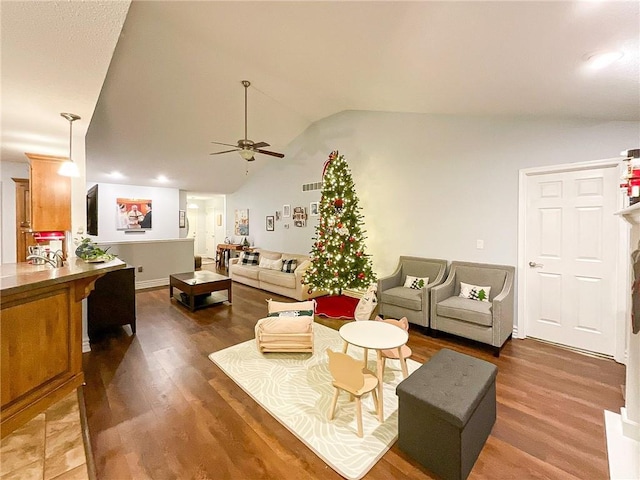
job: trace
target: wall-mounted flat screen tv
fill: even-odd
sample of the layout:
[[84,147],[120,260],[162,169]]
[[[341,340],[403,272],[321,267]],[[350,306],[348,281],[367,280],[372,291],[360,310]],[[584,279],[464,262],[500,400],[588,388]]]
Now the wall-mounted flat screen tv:
[[86,198],[86,211],[87,219],[86,217],[87,231],[87,235],[98,236],[98,185],[96,184],[88,190]]

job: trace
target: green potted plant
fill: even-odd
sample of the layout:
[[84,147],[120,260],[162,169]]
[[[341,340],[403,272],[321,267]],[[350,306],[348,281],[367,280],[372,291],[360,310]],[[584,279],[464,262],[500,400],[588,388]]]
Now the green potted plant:
[[88,263],[98,263],[113,260],[116,256],[116,255],[108,253],[109,247],[102,249],[89,238],[82,238],[74,243],[78,245],[75,251],[76,256]]

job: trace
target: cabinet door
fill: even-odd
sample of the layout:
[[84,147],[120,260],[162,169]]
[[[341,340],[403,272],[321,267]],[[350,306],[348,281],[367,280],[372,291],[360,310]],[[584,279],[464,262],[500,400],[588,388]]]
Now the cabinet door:
[[63,158],[26,154],[30,159],[31,221],[33,231],[71,231],[71,187],[70,178],[62,176],[57,173]]
[[31,198],[29,186],[29,179],[13,178],[15,183],[16,193],[16,260],[18,263],[26,261],[27,252],[27,248],[36,243],[31,233]]

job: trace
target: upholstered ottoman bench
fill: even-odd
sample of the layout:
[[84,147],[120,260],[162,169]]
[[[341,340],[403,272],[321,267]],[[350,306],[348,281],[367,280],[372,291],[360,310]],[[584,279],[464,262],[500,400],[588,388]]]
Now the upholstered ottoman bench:
[[445,479],[464,479],[468,476],[490,433],[496,418],[496,394],[495,383],[497,368],[491,363],[447,349],[442,349],[427,362],[398,385],[396,390],[399,400],[398,414],[399,448],[433,472]]

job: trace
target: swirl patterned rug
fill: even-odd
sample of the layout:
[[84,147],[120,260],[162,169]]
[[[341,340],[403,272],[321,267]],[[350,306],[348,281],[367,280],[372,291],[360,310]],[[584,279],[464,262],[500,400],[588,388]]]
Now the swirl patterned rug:
[[[314,327],[314,354],[294,353],[259,353],[254,339],[211,354],[209,358],[265,409],[309,447],[318,456],[337,472],[348,479],[361,479],[397,440],[397,412],[398,404],[395,389],[402,377],[399,363],[395,360],[387,360],[384,376],[384,421],[381,425],[376,418],[371,394],[363,397],[363,439],[356,436],[355,402],[350,402],[347,393],[340,394],[334,420],[328,421],[328,414],[333,393],[326,349],[341,351],[343,343],[337,331],[316,323]],[[351,345],[348,353],[354,357],[362,359],[363,350]],[[375,371],[375,352],[369,352],[369,368]],[[407,360],[409,372],[416,370],[421,364],[411,360]]]

